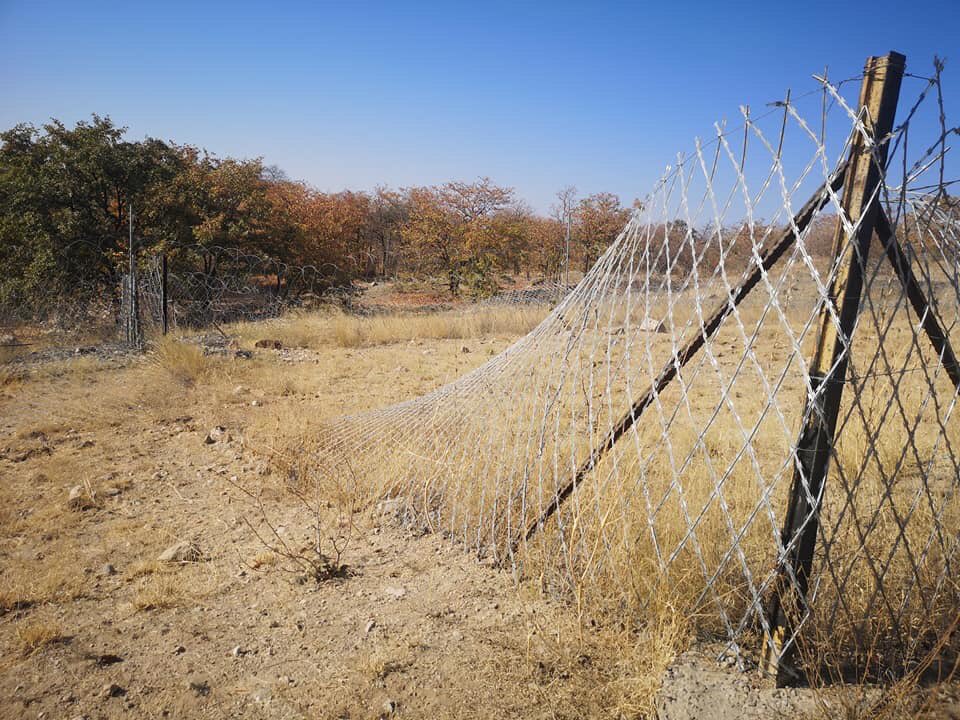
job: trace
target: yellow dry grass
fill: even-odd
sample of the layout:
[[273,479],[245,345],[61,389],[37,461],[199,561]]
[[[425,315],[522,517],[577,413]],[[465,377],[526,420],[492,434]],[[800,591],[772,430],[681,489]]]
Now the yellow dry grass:
[[45,647],[60,641],[64,639],[63,630],[58,623],[46,620],[33,620],[25,622],[17,627],[16,633],[21,651],[25,656],[39,651]]
[[150,350],[149,359],[153,368],[156,372],[166,376],[176,384],[186,387],[191,387],[197,384],[209,370],[210,364],[201,347],[195,344],[183,341],[173,336],[169,336],[155,343]]
[[[670,597],[673,617],[684,618],[698,637],[721,639],[756,604],[755,587],[776,570],[775,535],[780,532],[792,473],[791,450],[797,438],[806,391],[801,370],[812,349],[813,333],[803,331],[815,313],[814,303],[798,303],[766,315],[762,295],[742,306],[683,375],[659,395],[642,420],[591,471],[560,511],[520,552],[522,575],[552,597],[559,597],[602,626],[624,623],[638,636],[663,620],[650,610],[652,599]],[[817,633],[817,621],[809,623],[802,641],[839,675],[856,666],[871,677],[883,669],[908,667],[940,637],[960,609],[960,592],[950,574],[953,546],[944,533],[960,521],[960,499],[951,489],[951,457],[960,445],[960,431],[944,418],[955,391],[941,371],[935,381],[918,369],[938,365],[925,339],[912,344],[913,330],[908,314],[884,315],[889,299],[878,297],[858,330],[857,347],[822,514],[825,541],[819,544],[817,607],[830,634]],[[567,327],[580,343],[565,359],[572,382],[559,373],[539,386],[535,378],[549,376],[551,360],[564,352],[567,335],[545,340],[509,374],[482,385],[388,414],[347,421],[313,452],[321,468],[356,456],[361,477],[382,497],[405,496],[433,528],[446,530],[473,549],[506,548],[603,438],[680,343],[670,332],[639,334],[631,346],[622,340],[631,317],[618,299],[591,309],[586,328]],[[673,333],[689,337],[700,326],[695,303],[679,298],[670,308],[651,307]],[[785,330],[802,339],[798,352]],[[351,343],[363,332],[350,331]]]
[[184,579],[171,573],[160,572],[150,574],[138,581],[138,586],[130,604],[137,610],[142,611],[163,609],[173,607],[181,603],[188,595]]
[[415,340],[427,340],[481,338],[495,336],[515,337],[526,333],[538,324],[548,312],[548,308],[542,306],[493,307],[430,313],[399,313],[363,316],[331,311],[295,314],[265,323],[236,323],[224,328],[228,334],[239,337],[244,344],[252,344],[261,339],[278,339],[287,347],[316,348],[327,345],[344,348],[357,348],[400,343]]

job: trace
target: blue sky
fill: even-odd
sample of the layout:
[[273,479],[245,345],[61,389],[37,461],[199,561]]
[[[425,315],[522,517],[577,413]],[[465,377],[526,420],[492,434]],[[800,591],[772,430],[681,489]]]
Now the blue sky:
[[960,123],[960,0],[854,3],[809,1],[803,2],[510,3],[222,2],[0,2],[0,128],[57,117],[70,124],[95,112],[109,115],[136,139],[148,135],[201,146],[217,154],[262,158],[322,190],[369,189],[378,184],[405,186],[488,176],[515,189],[537,210],[547,210],[557,189],[571,183],[583,193],[612,190],[628,201],[645,193],[677,151],[690,147],[694,135],[709,135],[716,119],[737,120],[739,103],[758,107],[783,97],[784,89],[811,90],[810,74],[828,65],[834,78],[858,73],[866,56],[895,49],[908,55],[909,70],[928,75],[934,53],[947,57],[947,118]]

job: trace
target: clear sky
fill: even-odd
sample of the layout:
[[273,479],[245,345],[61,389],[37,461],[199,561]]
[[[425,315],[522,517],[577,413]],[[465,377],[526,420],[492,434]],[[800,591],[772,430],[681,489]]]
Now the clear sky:
[[198,145],[220,155],[259,157],[322,190],[370,189],[379,184],[406,186],[485,176],[513,188],[537,210],[547,210],[558,188],[573,183],[582,193],[613,191],[626,201],[644,194],[678,150],[690,147],[694,135],[710,135],[713,121],[738,118],[738,104],[758,106],[783,97],[785,88],[810,89],[810,74],[829,66],[833,78],[857,74],[866,56],[896,50],[908,55],[909,70],[928,75],[934,53],[946,57],[947,117],[960,122],[960,0],[755,2],[666,0],[657,2],[319,2],[105,2],[0,0],[0,127],[57,118],[71,124],[96,112],[130,128],[131,138],[150,136]]

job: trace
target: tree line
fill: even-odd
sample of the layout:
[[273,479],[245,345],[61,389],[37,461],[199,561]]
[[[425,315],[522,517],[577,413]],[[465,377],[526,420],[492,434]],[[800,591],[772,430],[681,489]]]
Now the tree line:
[[397,189],[380,186],[373,191],[321,192],[256,159],[222,158],[199,148],[150,138],[133,142],[109,117],[95,116],[70,128],[56,119],[40,127],[24,123],[0,133],[0,306],[16,306],[50,294],[98,293],[117,286],[125,268],[131,207],[137,248],[142,253],[176,252],[189,246],[192,260],[203,264],[203,271],[215,275],[222,252],[239,251],[294,266],[313,266],[328,286],[343,285],[355,279],[405,276],[442,277],[451,294],[492,292],[502,272],[558,279],[565,266],[569,226],[569,265],[586,270],[621,231],[630,213],[615,195],[606,192],[579,198],[571,187],[558,194],[558,205],[549,216],[532,211],[511,188],[495,185],[490,179]]

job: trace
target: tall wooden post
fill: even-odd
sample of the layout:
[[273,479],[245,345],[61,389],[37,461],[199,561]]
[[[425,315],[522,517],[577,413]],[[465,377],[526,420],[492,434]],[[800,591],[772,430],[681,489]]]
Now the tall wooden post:
[[161,308],[162,334],[167,336],[168,330],[168,261],[166,253],[163,253],[161,257]]
[[867,59],[859,100],[868,138],[858,133],[851,147],[844,185],[842,206],[844,216],[855,225],[852,238],[838,219],[834,243],[835,274],[828,299],[821,310],[816,349],[810,365],[811,394],[807,399],[782,537],[784,552],[767,616],[770,630],[765,643],[763,669],[777,678],[777,685],[786,684],[796,672],[789,666],[797,645],[790,616],[807,611],[807,593],[819,525],[819,516],[848,364],[851,341],[857,319],[864,282],[865,266],[879,211],[879,191],[905,66],[905,56],[892,52],[886,56]]

